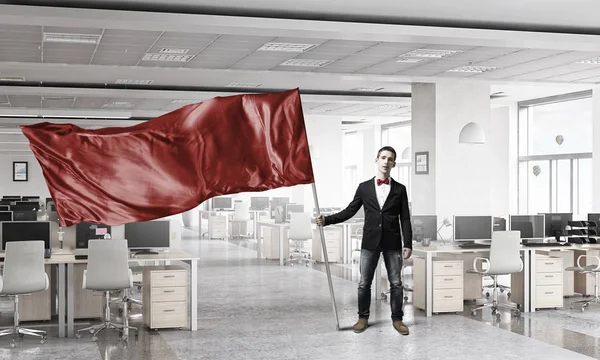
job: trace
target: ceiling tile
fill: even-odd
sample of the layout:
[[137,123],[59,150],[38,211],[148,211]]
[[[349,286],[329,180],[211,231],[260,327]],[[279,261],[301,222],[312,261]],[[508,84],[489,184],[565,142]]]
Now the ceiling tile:
[[105,29],[103,36],[110,36],[121,37],[119,36],[128,37],[141,37],[152,38],[156,39],[163,33],[160,31],[156,31],[134,30],[123,30]]
[[22,25],[21,25],[0,24],[0,33],[26,32],[40,34],[41,32],[42,26]]
[[61,43],[53,43],[43,42],[43,50],[51,50],[82,51],[92,51],[96,48],[96,44],[83,44]]
[[41,104],[41,95],[8,95],[10,102],[12,107],[24,107],[39,108]]
[[[234,42],[249,42],[256,43],[277,42],[284,42],[284,41],[278,41],[274,40],[273,41],[274,37],[268,36],[256,36],[238,35],[234,35],[224,34],[219,36],[217,40],[220,41],[229,42],[233,41]],[[290,41],[285,41],[286,42]]]
[[43,32],[48,33],[65,33],[70,34],[101,35],[103,30],[104,29],[90,28],[67,27],[43,26]]
[[84,64],[89,64],[91,58],[87,57],[78,57],[80,58],[74,57],[48,57],[44,56],[43,61],[43,63],[48,63],[69,64],[75,64],[79,65]]
[[100,44],[105,45],[121,45],[130,46],[143,47],[148,48],[153,45],[157,38],[147,37],[137,37],[115,36],[103,36],[101,40]]
[[148,48],[148,47],[144,46],[124,45],[105,45],[101,43],[98,45],[97,52],[100,53],[118,53],[141,54],[145,54]]
[[16,49],[20,49],[39,50],[41,46],[41,42],[33,42],[11,41],[0,41],[0,51],[3,50]]
[[566,65],[548,68],[543,70],[535,71],[528,73],[522,74],[508,78],[520,81],[526,80],[529,81],[540,80],[545,79],[551,77],[579,71],[583,70],[587,66],[583,64],[570,64]]
[[[166,106],[172,103],[172,99],[145,99],[141,101],[136,105],[136,110],[160,110],[164,108]],[[179,105],[180,108],[183,105]]]
[[8,53],[0,53],[0,62],[14,62],[33,63],[37,63],[41,62],[41,56],[39,55],[17,55]]
[[191,42],[196,41],[211,41],[215,39],[221,35],[217,34],[209,34],[193,33],[171,32],[167,32],[162,33],[161,39],[172,39],[187,40]]
[[101,65],[122,66],[135,66],[140,60],[142,56],[119,56],[105,57],[96,55],[92,60],[90,64],[97,65]]
[[46,100],[42,99],[42,108],[51,109],[69,109],[73,106],[74,100]]
[[562,52],[560,51],[529,49],[526,49],[506,55],[496,57],[477,63],[477,65],[482,66],[492,66],[500,68],[511,66],[536,60],[549,57],[560,54]]
[[0,41],[4,41],[7,40],[12,41],[29,42],[33,42],[38,43],[42,41],[42,34],[35,32],[30,33],[28,32],[4,32],[0,31]]
[[179,39],[167,38],[161,37],[154,45],[155,48],[161,48],[165,47],[176,48],[195,48],[202,49],[211,44],[211,40],[197,40]]
[[109,101],[110,98],[102,97],[84,97],[78,96],[73,104],[72,108],[81,109],[101,109],[102,105]]
[[167,61],[169,62],[161,61],[141,61],[138,65],[138,66],[149,67],[162,67],[177,68],[181,67],[186,63],[184,62],[173,62]]
[[595,77],[600,76],[600,66],[589,65],[583,70],[574,72],[561,75],[553,76],[547,78],[544,80],[551,81],[561,81],[574,82],[586,79]]

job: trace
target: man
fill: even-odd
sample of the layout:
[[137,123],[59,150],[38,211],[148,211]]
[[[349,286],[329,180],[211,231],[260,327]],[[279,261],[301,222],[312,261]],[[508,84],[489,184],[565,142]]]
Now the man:
[[[368,319],[370,314],[371,286],[376,268],[382,252],[387,270],[390,284],[390,302],[393,326],[401,335],[409,335],[408,327],[403,323],[403,288],[401,276],[403,258],[408,259],[412,252],[412,233],[406,187],[390,178],[390,170],[395,167],[396,152],[391,146],[385,146],[379,150],[376,158],[377,174],[374,178],[361,183],[358,187],[354,198],[347,208],[335,214],[325,217],[321,216],[316,219],[317,225],[325,226],[346,221],[356,214],[360,207],[364,205],[365,220],[363,228],[363,235],[360,262],[360,272],[361,276],[358,287],[358,321],[353,327],[354,332],[361,333],[368,327]],[[402,237],[400,233],[400,221],[402,225]],[[402,240],[404,238],[404,250]]]

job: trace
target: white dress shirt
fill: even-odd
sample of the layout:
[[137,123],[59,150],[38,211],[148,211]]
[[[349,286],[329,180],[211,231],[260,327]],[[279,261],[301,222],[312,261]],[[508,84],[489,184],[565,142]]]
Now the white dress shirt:
[[377,177],[375,177],[374,180],[374,184],[378,202],[380,206],[382,209],[389,194],[390,190],[390,185],[392,180],[390,176],[389,180],[390,184],[385,184],[377,185]]

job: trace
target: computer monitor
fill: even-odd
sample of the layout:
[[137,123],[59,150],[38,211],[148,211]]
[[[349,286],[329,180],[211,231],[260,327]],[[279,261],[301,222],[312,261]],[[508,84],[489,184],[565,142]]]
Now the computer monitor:
[[39,210],[40,206],[40,204],[36,202],[30,202],[18,201],[14,204],[16,205],[11,205],[11,210],[28,210],[35,211]]
[[228,210],[233,209],[233,204],[232,197],[226,196],[222,196],[220,197],[216,197],[212,199],[212,205],[213,209],[215,209]]
[[16,201],[21,199],[21,196],[2,196],[2,200],[5,200]]
[[286,204],[286,219],[289,221],[291,218],[291,213],[300,213],[304,212],[304,205],[302,204]]
[[565,236],[565,229],[568,224],[568,221],[572,221],[572,213],[544,213],[545,220],[545,231],[544,233],[545,237],[554,237],[558,242],[561,236]]
[[39,202],[40,200],[40,196],[22,196],[21,199],[23,201],[35,201]]
[[168,248],[170,245],[170,220],[157,220],[155,221],[140,222],[125,224],[124,228],[125,238],[128,242],[128,247],[132,249],[139,249],[138,253],[154,253],[147,250],[155,248]]
[[0,211],[8,211],[10,210],[10,206],[8,205],[0,205]]
[[0,200],[0,205],[4,206],[8,206],[12,205],[14,201],[8,200]]
[[253,210],[265,210],[269,208],[269,197],[251,197],[250,200],[250,209]]
[[494,231],[506,231],[507,227],[507,220],[506,218],[501,216],[496,216],[498,217],[494,217],[493,230]]
[[88,241],[92,239],[103,239],[105,234],[111,234],[111,226],[100,224],[93,224],[85,222],[81,222],[76,225],[76,249],[88,249]]
[[0,222],[2,230],[2,249],[6,250],[6,243],[12,241],[25,241],[40,240],[44,241],[44,245],[45,249],[50,249],[50,222],[32,221],[13,221],[11,222]]
[[491,240],[493,229],[493,216],[454,216],[454,241],[461,241],[486,240]]
[[422,242],[423,238],[428,238],[434,241],[437,239],[437,215],[413,215],[411,219],[413,235],[413,241]]
[[12,210],[12,207],[11,210],[13,213],[13,221],[37,221],[37,217],[38,213],[37,211],[23,210]]
[[545,231],[544,224],[544,215],[510,215],[509,219],[510,229],[512,231],[521,231],[521,239],[543,239]]
[[12,211],[0,211],[0,222],[5,221],[13,221],[13,215]]
[[282,214],[285,218],[285,207],[290,201],[289,197],[273,197],[271,200],[271,218],[275,218],[276,213],[276,209],[279,208],[277,214]]
[[595,236],[600,236],[600,213],[588,213],[588,221],[590,222],[594,222],[596,223],[596,227],[590,227],[589,230],[595,230],[597,235]]

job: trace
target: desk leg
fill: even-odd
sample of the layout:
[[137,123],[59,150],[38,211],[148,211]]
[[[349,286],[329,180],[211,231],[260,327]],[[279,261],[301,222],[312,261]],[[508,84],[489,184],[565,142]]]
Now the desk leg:
[[262,226],[257,224],[255,221],[255,235],[257,242],[257,258],[260,259],[261,259],[262,255]]
[[284,252],[283,248],[284,242],[285,230],[283,226],[279,226],[279,262],[280,266],[283,266],[284,264]]
[[208,211],[207,218],[207,230],[208,232],[207,239],[211,240],[212,239],[211,236],[212,235],[211,228],[212,228],[211,223],[211,218],[212,214],[209,212]]
[[[259,250],[259,238],[257,232],[257,222],[258,212],[254,212],[253,223],[253,235],[255,239],[257,242],[257,253],[258,251],[260,256],[260,254]],[[260,257],[259,255],[259,259]]]
[[381,299],[381,284],[382,270],[381,261],[378,261],[378,263],[377,267],[375,271],[375,299],[377,300]]
[[199,235],[198,239],[201,240],[202,240],[202,211],[200,211],[198,212],[199,216]]
[[529,257],[529,261],[528,274],[524,274],[526,280],[525,284],[529,283],[526,289],[525,299],[529,299],[529,306],[530,312],[536,312],[536,292],[535,290],[536,284],[535,280],[536,276],[535,266],[536,254],[536,250],[528,250]]
[[66,306],[65,298],[66,294],[65,284],[66,280],[66,264],[58,264],[58,323],[59,337],[65,337],[65,320],[66,316],[65,312]]
[[425,282],[426,302],[425,306],[426,316],[431,317],[433,313],[433,256],[433,252],[427,252],[425,257],[426,261],[426,267],[425,272],[426,270]]
[[532,272],[531,271],[531,266],[530,251],[526,249],[523,253],[523,287],[524,300],[522,312],[530,312],[531,310],[530,306],[531,302],[530,296],[531,293],[530,280]]
[[67,337],[75,337],[74,324],[74,264],[70,263],[71,264],[67,264]]
[[194,259],[190,261],[190,300],[189,298],[190,306],[190,331],[197,331],[198,320],[197,318],[198,300],[197,291],[198,281],[197,277],[198,269],[197,263],[198,261]]

